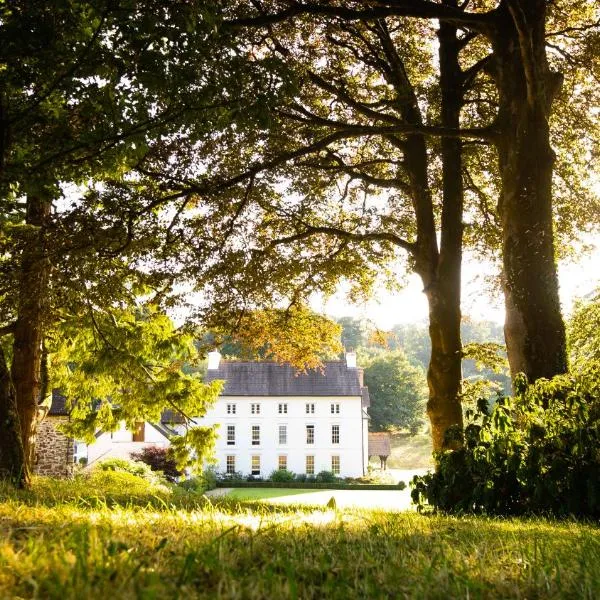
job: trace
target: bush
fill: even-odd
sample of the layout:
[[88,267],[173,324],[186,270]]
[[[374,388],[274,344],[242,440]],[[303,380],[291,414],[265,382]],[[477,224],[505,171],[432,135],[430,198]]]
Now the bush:
[[110,471],[115,472],[122,472],[131,474],[141,478],[153,484],[161,482],[161,478],[154,473],[148,465],[135,461],[118,458],[111,458],[99,462],[94,465],[93,472],[102,471],[106,472]]
[[315,481],[319,483],[335,483],[338,479],[333,472],[324,470],[318,473],[315,478]]
[[219,483],[236,482],[242,482],[246,480],[246,477],[241,472],[238,471],[231,473],[221,472],[223,473],[216,473],[216,479]]
[[136,461],[142,462],[150,467],[152,471],[161,472],[169,482],[176,482],[184,474],[177,467],[175,460],[168,448],[156,446],[148,446],[137,452],[131,453],[131,458]]
[[159,492],[168,492],[167,488],[159,483],[157,479],[151,481],[144,477],[139,476],[123,470],[113,469],[95,469],[84,479],[84,483],[87,493],[97,493],[98,495],[116,497],[125,496],[130,498],[152,494]]
[[277,470],[274,470],[269,477],[270,481],[277,482],[289,482],[294,481],[295,477],[294,473],[286,469],[281,469]]
[[530,513],[600,517],[600,375],[597,370],[576,376],[565,375],[527,385],[523,377],[515,379],[516,397],[500,398],[490,413],[485,401],[479,401],[477,412],[468,415],[471,420],[464,431],[462,449],[437,454],[437,472],[421,477],[414,477],[412,496],[414,501],[420,504],[425,500],[434,507],[446,512],[477,512],[506,515]]

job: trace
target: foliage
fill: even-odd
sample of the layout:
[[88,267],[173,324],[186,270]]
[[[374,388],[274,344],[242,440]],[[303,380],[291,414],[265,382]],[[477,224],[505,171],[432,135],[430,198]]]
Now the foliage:
[[[138,422],[147,420],[159,423],[163,412],[168,409],[186,418],[202,416],[206,410],[216,399],[221,388],[221,382],[204,384],[197,374],[184,372],[183,365],[199,360],[192,336],[175,329],[171,320],[151,307],[133,312],[110,307],[63,322],[51,346],[52,382],[66,397],[71,419],[63,428],[75,438],[93,442],[96,430],[115,431],[123,421],[132,431]],[[189,427],[185,433],[172,439],[170,453],[179,468],[192,467],[201,469],[204,459],[210,456],[216,434],[211,428]]]
[[154,483],[158,482],[159,478],[152,470],[149,465],[135,461],[118,458],[111,458],[96,462],[91,473],[95,471],[106,472],[119,472],[128,473],[144,479],[149,482]]
[[578,371],[588,368],[592,365],[600,365],[600,290],[596,290],[588,299],[577,302],[574,307],[573,315],[569,321],[567,329],[571,363],[573,371]]
[[402,351],[383,354],[371,362],[364,370],[365,385],[368,386],[371,405],[368,411],[371,418],[371,428],[376,431],[399,429],[408,429],[415,434],[424,422],[425,404],[427,395],[425,375],[421,369],[410,364]]
[[315,482],[320,483],[332,483],[337,482],[338,478],[332,471],[323,470],[318,473],[315,477]]
[[169,448],[154,446],[147,446],[138,452],[131,453],[131,458],[135,460],[143,463],[149,466],[152,471],[157,471],[163,474],[168,481],[175,482],[180,478],[183,473],[178,469],[175,461],[171,455]]
[[558,376],[550,380],[540,380],[528,386],[523,377],[515,381],[516,394],[515,398],[500,398],[490,413],[484,400],[470,423],[465,429],[463,448],[438,454],[436,472],[414,480],[413,500],[419,503],[426,501],[434,507],[446,512],[481,512],[501,515],[532,513],[600,517],[600,380],[600,371],[595,368],[581,374]]
[[205,346],[220,345],[222,354],[248,360],[271,359],[289,363],[301,370],[320,367],[323,359],[337,358],[342,349],[340,342],[340,326],[331,320],[302,305],[294,305],[284,309],[273,308],[250,311],[239,318],[234,332],[214,330],[205,335],[201,343]]
[[422,516],[411,512],[392,512],[338,508],[336,512],[310,507],[217,501],[207,502],[195,494],[178,496],[147,495],[118,504],[98,501],[99,490],[92,490],[80,481],[35,480],[31,491],[19,492],[0,485],[0,598],[46,598],[53,600],[72,598],[173,598],[185,592],[189,597],[234,597],[241,592],[250,600],[261,598],[318,598],[322,599],[403,597],[412,598],[542,598],[552,600],[600,597],[600,531],[592,524],[535,519],[492,519],[477,517]]
[[275,482],[290,482],[295,480],[297,476],[293,472],[286,469],[279,469],[274,471],[269,475],[269,480]]

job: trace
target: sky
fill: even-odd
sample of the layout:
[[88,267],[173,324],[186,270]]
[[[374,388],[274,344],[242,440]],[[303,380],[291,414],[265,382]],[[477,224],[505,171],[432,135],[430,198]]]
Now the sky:
[[[326,301],[321,297],[313,299],[313,308],[332,317],[350,316],[370,320],[380,329],[387,330],[400,323],[427,323],[427,305],[419,276],[410,275],[406,286],[400,292],[390,293],[385,290],[378,290],[373,299],[366,303],[355,305],[349,304],[343,289]],[[463,262],[462,314],[474,320],[490,320],[502,325],[504,321],[503,295],[498,292],[494,294],[486,283],[485,278],[493,275],[494,269],[491,264],[486,264],[467,257]],[[596,239],[594,251],[579,257],[578,261],[559,264],[559,279],[561,303],[565,318],[570,314],[574,300],[582,297],[600,287],[600,239]]]

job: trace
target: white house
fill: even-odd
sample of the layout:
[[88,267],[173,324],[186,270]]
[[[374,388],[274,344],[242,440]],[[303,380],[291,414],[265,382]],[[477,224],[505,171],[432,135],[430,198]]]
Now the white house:
[[221,361],[218,351],[209,354],[209,365],[206,381],[225,380],[224,389],[215,405],[204,417],[197,420],[198,424],[219,426],[216,447],[217,469],[226,472],[240,472],[245,475],[268,476],[272,471],[285,468],[295,473],[312,475],[324,470],[343,476],[357,477],[365,474],[368,462],[368,416],[366,410],[369,404],[368,390],[363,386],[363,370],[356,367],[356,354],[348,353],[345,361],[326,361],[321,369],[299,373],[290,365],[268,362]]
[[[321,369],[298,374],[291,365],[268,362],[221,361],[218,351],[209,354],[209,365],[206,381],[225,380],[224,390],[214,406],[204,417],[196,419],[201,425],[218,425],[218,439],[216,445],[217,469],[224,472],[240,472],[246,475],[267,476],[277,469],[287,469],[295,473],[313,475],[325,470],[344,476],[356,477],[365,474],[368,462],[368,390],[363,385],[363,371],[356,367],[356,354],[348,353],[345,361],[326,361]],[[37,473],[64,477],[70,475],[74,463],[83,459],[89,465],[106,458],[126,458],[148,446],[167,447],[183,426],[173,411],[165,411],[160,423],[141,422],[135,431],[128,431],[124,425],[115,432],[97,432],[95,444],[86,445],[62,434],[55,426],[69,418],[64,396],[54,390],[51,409],[40,430],[36,466]]]

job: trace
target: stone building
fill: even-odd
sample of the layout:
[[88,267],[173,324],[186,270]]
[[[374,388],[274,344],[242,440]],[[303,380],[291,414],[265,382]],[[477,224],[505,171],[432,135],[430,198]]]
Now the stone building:
[[67,436],[59,430],[58,426],[63,423],[68,422],[69,418],[65,403],[65,398],[54,390],[50,409],[46,417],[38,427],[34,473],[41,475],[65,478],[73,475],[75,443],[73,439]]

